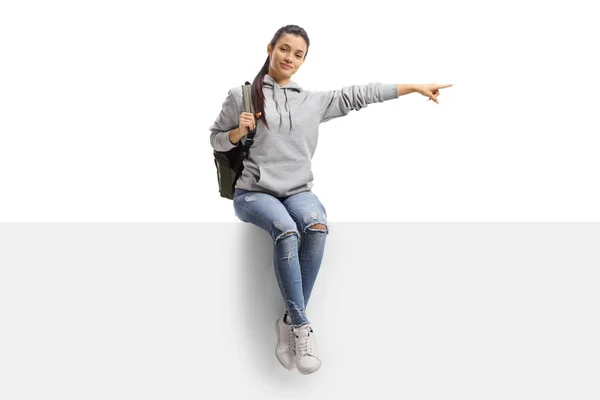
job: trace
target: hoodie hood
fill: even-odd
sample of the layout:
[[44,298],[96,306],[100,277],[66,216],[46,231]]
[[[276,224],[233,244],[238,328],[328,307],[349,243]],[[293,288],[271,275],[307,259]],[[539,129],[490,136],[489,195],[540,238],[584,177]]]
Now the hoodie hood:
[[288,102],[287,92],[291,90],[298,93],[302,92],[304,90],[295,82],[290,80],[286,85],[280,86],[270,75],[266,74],[263,81],[263,88],[269,88],[272,92],[272,97],[275,103],[278,112],[280,117],[280,128],[282,125],[282,115],[280,105],[278,99],[280,91],[281,93],[282,91],[285,98],[284,108],[288,113],[290,124],[290,133],[293,129],[292,118],[292,112]]

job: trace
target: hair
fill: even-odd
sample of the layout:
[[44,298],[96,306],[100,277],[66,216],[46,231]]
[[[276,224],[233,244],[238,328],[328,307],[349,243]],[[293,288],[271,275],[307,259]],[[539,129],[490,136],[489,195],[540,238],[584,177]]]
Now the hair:
[[[264,64],[252,83],[252,97],[254,105],[255,113],[262,113],[258,120],[262,119],[264,124],[269,128],[266,118],[264,107],[265,98],[264,100],[263,86],[264,78],[269,72],[270,56],[268,56]],[[283,34],[293,34],[302,37],[305,41],[307,45],[307,49],[303,59],[306,59],[310,45],[309,37],[304,29],[296,25],[287,25],[280,28],[273,37],[270,42],[271,48],[275,51],[276,44]]]

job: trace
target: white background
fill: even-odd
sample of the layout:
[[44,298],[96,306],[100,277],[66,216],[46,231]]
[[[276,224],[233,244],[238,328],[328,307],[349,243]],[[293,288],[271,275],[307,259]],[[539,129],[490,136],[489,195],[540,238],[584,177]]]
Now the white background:
[[209,7],[195,1],[148,2],[123,0],[96,2],[58,1],[4,1],[0,7],[0,221],[234,221],[232,202],[219,197],[208,128],[217,116],[229,89],[255,77],[267,56],[266,47],[278,27],[295,23],[306,29],[312,42],[306,61],[293,79],[307,90],[330,90],[378,81],[389,83],[452,83],[456,86],[442,91],[439,106],[416,93],[367,108],[321,125],[321,137],[314,160],[315,192],[327,207],[330,221],[600,221],[598,89],[596,46],[600,31],[587,2],[556,3],[512,1],[492,4],[474,2],[280,2],[214,2]]

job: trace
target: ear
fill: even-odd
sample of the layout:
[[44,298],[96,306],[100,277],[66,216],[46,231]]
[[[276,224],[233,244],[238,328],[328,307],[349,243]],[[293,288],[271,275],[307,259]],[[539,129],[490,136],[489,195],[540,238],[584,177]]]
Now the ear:
[[269,43],[267,47],[267,51],[270,57],[270,53],[272,52],[272,49],[270,43]]

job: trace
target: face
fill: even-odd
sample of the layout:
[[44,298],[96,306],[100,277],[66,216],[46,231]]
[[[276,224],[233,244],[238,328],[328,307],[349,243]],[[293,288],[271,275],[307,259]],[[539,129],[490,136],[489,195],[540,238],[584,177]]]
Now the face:
[[[269,75],[276,77],[279,81],[289,81],[289,79],[299,68],[303,64],[305,55],[307,50],[307,45],[304,39],[300,36],[292,34],[283,34],[272,49],[270,43],[267,49],[270,56]],[[287,64],[290,68],[285,68]]]

